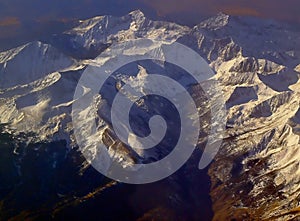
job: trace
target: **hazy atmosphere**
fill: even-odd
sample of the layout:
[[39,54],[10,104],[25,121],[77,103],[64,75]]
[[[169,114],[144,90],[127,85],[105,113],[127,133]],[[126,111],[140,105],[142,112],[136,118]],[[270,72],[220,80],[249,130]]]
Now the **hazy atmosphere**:
[[207,17],[222,12],[232,15],[246,15],[291,22],[300,22],[300,16],[299,12],[300,2],[296,0],[288,0],[284,1],[278,0],[254,0],[250,1],[240,0],[188,0],[184,1],[178,0],[154,0],[150,1],[144,0],[114,0],[110,1],[98,0],[47,0],[43,1],[31,0],[21,1],[23,0],[0,0],[0,50],[4,50],[25,42],[25,40],[35,40],[42,36],[61,32],[71,27],[73,22],[79,19],[89,18],[94,16],[108,14],[118,16],[123,15],[133,10],[138,9],[142,10],[148,17],[155,19],[168,20],[191,26],[196,24]]

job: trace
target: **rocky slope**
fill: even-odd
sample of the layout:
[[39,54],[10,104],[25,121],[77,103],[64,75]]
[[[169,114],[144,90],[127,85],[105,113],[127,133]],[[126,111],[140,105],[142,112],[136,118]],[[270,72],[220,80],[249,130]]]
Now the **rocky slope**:
[[[7,131],[14,134],[23,133],[33,133],[39,136],[33,136],[34,142],[45,141],[66,140],[69,147],[76,147],[70,115],[74,91],[81,74],[98,54],[108,49],[114,44],[126,40],[144,38],[163,41],[176,41],[190,47],[199,53],[210,65],[215,72],[214,78],[221,83],[224,97],[226,101],[227,117],[225,138],[219,153],[208,169],[212,181],[211,192],[215,220],[292,220],[300,215],[298,190],[300,181],[299,164],[299,132],[300,120],[298,95],[300,91],[300,27],[252,18],[236,17],[220,14],[203,22],[192,28],[181,26],[173,23],[148,20],[141,11],[135,11],[123,17],[102,16],[82,21],[79,26],[53,39],[50,44],[35,42],[4,52],[0,53],[0,122],[7,125]],[[128,70],[135,76],[134,80],[143,82],[143,72],[150,73],[158,70],[168,75],[176,73],[181,76],[180,70],[163,64],[140,62],[124,67],[105,87],[106,92],[100,100],[101,140],[110,146],[112,153],[121,159],[128,153],[128,148],[116,139],[110,125],[111,121],[107,112],[112,102],[112,95],[116,93],[119,83],[129,79],[124,73]],[[136,152],[130,155],[129,161],[145,160],[143,154]],[[187,85],[188,89],[197,97],[201,91],[197,85]],[[207,128],[203,126],[203,133],[199,144],[199,148],[205,143]],[[168,153],[154,151],[150,157],[159,158]],[[141,129],[140,133],[146,133]]]

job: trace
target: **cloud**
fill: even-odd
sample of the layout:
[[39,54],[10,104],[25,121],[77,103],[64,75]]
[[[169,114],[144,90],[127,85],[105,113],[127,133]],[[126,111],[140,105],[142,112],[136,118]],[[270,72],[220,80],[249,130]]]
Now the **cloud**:
[[7,17],[0,20],[0,26],[19,26],[21,23],[19,19],[20,18],[14,17]]
[[190,16],[192,20],[199,20],[200,17],[214,15],[219,12],[223,12],[234,15],[246,15],[259,16],[265,18],[271,18],[280,20],[295,21],[300,22],[300,15],[299,11],[300,5],[300,0],[213,0],[109,0],[45,0],[41,1],[33,0],[0,0],[0,18],[9,17],[19,17],[21,21],[26,20],[32,20],[44,16],[54,19],[58,17],[78,18],[78,19],[96,16],[102,14],[109,14],[118,15],[125,14],[129,11],[139,8],[146,12],[150,9],[155,10],[157,15],[162,16],[178,16],[179,19],[185,19]]
[[195,14],[207,16],[214,15],[219,12],[224,12],[228,14],[235,15],[245,15],[256,16],[280,20],[300,22],[300,15],[299,11],[300,5],[300,0],[284,0],[286,1],[278,0],[217,0],[184,0],[186,1],[178,0],[141,0],[147,5],[155,9],[158,15],[162,16],[166,16],[174,14],[179,15],[181,13],[188,17],[188,13],[195,17]]

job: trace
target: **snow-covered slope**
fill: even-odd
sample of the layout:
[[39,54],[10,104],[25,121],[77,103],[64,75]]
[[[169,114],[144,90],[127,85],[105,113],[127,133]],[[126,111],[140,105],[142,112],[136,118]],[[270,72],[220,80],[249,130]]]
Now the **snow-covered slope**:
[[40,42],[32,42],[20,47],[4,52],[0,53],[0,77],[1,79],[0,84],[0,88],[10,88],[16,86],[25,85],[44,77],[48,74],[61,69],[65,68],[69,66],[73,63],[72,59],[68,57],[63,54],[58,50],[54,48],[50,45],[44,44]]
[[[92,53],[105,50],[115,43],[130,39],[149,38],[155,40],[167,40],[179,42],[192,48],[207,60],[216,74],[214,78],[221,82],[227,110],[226,136],[221,149],[215,160],[210,166],[210,174],[212,182],[211,194],[215,213],[214,220],[254,220],[269,219],[286,220],[299,216],[298,193],[300,179],[299,168],[299,146],[300,110],[299,101],[300,83],[299,79],[300,69],[300,31],[299,27],[254,18],[236,17],[220,14],[203,22],[192,28],[181,26],[173,23],[149,20],[138,10],[122,17],[102,16],[82,21],[79,26],[65,33],[62,37],[68,39],[74,49],[83,49]],[[71,147],[76,146],[70,115],[73,96],[78,80],[87,65],[91,62],[103,62],[72,58],[65,55],[50,45],[34,42],[0,54],[0,123],[8,123],[7,128],[14,133],[23,132],[27,133],[32,132],[37,135],[36,139],[52,141],[59,139],[66,139]],[[114,78],[109,80],[105,86],[106,92],[98,101],[99,113],[99,133],[104,143],[110,146],[110,153],[123,162],[125,154],[129,164],[142,159],[144,155],[129,148],[118,140],[112,130],[109,109],[114,95],[122,82],[129,81],[125,72],[120,71]],[[129,80],[142,84],[146,73],[159,70],[167,74],[178,73],[178,71],[163,64],[142,62],[124,67],[135,76]],[[201,92],[198,85],[187,86],[198,99]],[[200,146],[206,141],[205,134],[209,132],[207,127],[203,127],[203,136],[199,142]],[[158,158],[165,154],[155,150],[150,156]],[[87,107],[84,117],[90,117],[90,111]],[[140,132],[145,133],[146,128],[141,128]]]
[[86,48],[97,47],[102,44],[110,44],[114,42],[119,42],[128,39],[142,38],[161,39],[175,39],[189,31],[189,27],[184,27],[173,23],[157,21],[152,21],[146,18],[141,11],[137,10],[130,13],[122,17],[104,16],[97,17],[83,21],[80,21],[81,25],[65,33],[73,37],[71,39],[75,46],[76,45],[82,46]]

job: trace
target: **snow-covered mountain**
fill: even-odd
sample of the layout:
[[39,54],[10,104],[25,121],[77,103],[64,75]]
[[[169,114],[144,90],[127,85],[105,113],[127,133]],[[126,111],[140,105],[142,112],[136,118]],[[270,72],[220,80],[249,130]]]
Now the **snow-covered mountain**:
[[[191,28],[167,22],[149,20],[138,10],[122,17],[102,16],[80,21],[80,25],[53,39],[50,44],[34,42],[0,53],[0,122],[6,125],[8,132],[16,134],[22,132],[38,135],[33,139],[43,141],[66,140],[71,148],[76,146],[71,119],[71,107],[74,102],[73,97],[78,80],[85,69],[89,64],[103,61],[89,59],[110,48],[113,44],[127,40],[144,38],[156,40],[178,42],[195,50],[207,61],[215,72],[214,78],[221,83],[223,94],[226,101],[227,118],[225,139],[219,152],[209,169],[209,173],[212,182],[211,191],[215,220],[288,220],[300,216],[299,209],[300,157],[299,146],[300,111],[299,101],[300,83],[299,79],[300,69],[300,28],[292,25],[254,18],[229,16],[221,13]],[[108,111],[112,101],[112,95],[117,92],[119,83],[132,80],[143,82],[146,74],[158,70],[170,75],[179,72],[166,64],[139,62],[122,68],[105,86],[106,93],[99,99],[99,132],[103,141],[110,146],[112,154],[122,161],[128,152],[128,147],[117,140],[113,132]],[[129,163],[143,158],[144,154],[130,150]],[[189,91],[197,97],[202,93],[198,85],[187,85]],[[203,134],[199,143],[199,148],[206,140],[207,126],[203,126]],[[150,157],[158,158],[165,154],[155,151]],[[129,79],[121,70],[130,72],[135,76]],[[87,111],[84,118],[88,119],[91,113]],[[146,133],[141,128],[141,133]]]

